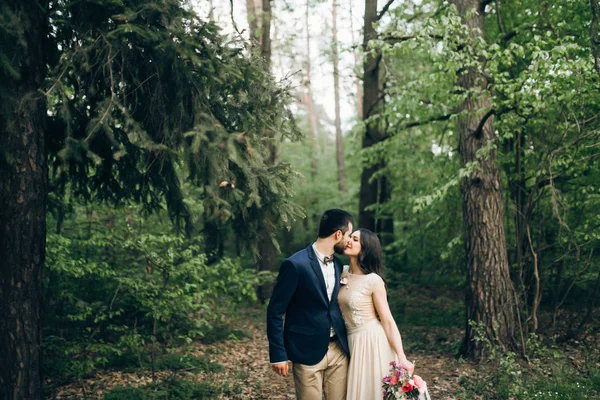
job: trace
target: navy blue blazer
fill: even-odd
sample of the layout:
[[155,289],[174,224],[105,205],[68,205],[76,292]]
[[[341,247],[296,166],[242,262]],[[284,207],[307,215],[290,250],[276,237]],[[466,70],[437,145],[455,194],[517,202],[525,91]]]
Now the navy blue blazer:
[[[315,365],[323,359],[327,352],[330,339],[330,328],[332,325],[345,353],[349,356],[349,350],[346,329],[337,300],[340,284],[340,276],[344,265],[334,256],[335,284],[331,302],[328,298],[322,269],[311,245],[283,261],[267,310],[267,332],[269,343],[270,362],[275,363],[291,360],[292,362],[307,365]],[[285,314],[285,325],[282,318]]]

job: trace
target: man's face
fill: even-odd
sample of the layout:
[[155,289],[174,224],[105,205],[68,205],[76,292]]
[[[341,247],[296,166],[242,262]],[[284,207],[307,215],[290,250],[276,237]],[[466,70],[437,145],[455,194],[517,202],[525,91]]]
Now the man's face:
[[334,245],[334,249],[335,253],[340,254],[344,254],[345,249],[347,245],[351,240],[351,237],[353,229],[353,224],[349,223],[345,233],[342,235],[340,241]]

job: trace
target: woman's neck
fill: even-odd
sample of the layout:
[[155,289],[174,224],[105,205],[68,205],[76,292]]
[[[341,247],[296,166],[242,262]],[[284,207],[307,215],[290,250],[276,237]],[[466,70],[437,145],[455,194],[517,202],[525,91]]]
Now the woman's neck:
[[350,263],[349,272],[354,275],[364,275],[364,272],[361,270],[357,257],[350,257]]

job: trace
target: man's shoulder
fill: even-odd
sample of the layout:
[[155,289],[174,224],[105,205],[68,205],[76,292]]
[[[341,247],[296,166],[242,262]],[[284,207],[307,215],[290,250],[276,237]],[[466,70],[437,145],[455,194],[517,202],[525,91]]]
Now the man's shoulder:
[[289,261],[298,266],[307,262],[309,258],[308,255],[308,248],[304,248],[286,259],[286,261]]

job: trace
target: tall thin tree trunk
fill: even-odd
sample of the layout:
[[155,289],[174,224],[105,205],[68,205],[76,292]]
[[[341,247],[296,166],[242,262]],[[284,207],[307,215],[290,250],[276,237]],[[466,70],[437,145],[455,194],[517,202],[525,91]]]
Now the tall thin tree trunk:
[[318,132],[318,126],[317,119],[314,107],[314,103],[312,91],[311,74],[310,30],[309,21],[309,6],[310,0],[306,0],[305,18],[306,38],[306,104],[308,113],[310,134],[311,150],[311,178],[314,180],[316,176],[317,168],[317,162],[316,155]]
[[[366,0],[365,5],[363,43],[363,49],[367,55],[363,66],[364,70],[363,75],[363,120],[367,122],[365,128],[365,133],[362,142],[362,148],[365,149],[377,143],[379,139],[379,122],[368,119],[377,113],[379,93],[379,72],[377,55],[371,53],[367,53],[368,42],[376,37],[376,33],[372,24],[376,21],[377,13],[377,0]],[[364,209],[377,203],[378,193],[378,182],[372,179],[373,174],[378,170],[376,165],[362,167],[359,197],[359,226],[376,232],[374,212]]]
[[[363,119],[365,123],[365,132],[362,142],[362,150],[367,149],[384,140],[386,135],[380,120],[377,116],[381,113],[382,105],[381,98],[382,88],[380,82],[380,76],[379,63],[381,59],[381,52],[367,52],[369,41],[375,39],[377,34],[373,25],[377,20],[377,0],[365,0],[363,49],[367,55],[364,65],[363,82]],[[383,244],[389,243],[393,236],[393,220],[388,217],[382,218],[376,215],[375,210],[368,210],[369,207],[384,203],[389,198],[390,188],[386,176],[381,176],[375,179],[373,175],[386,166],[382,161],[374,164],[363,166],[361,176],[359,198],[359,226],[381,234]]]
[[209,12],[208,17],[209,21],[214,22],[214,5],[213,0],[209,0]]
[[[0,69],[0,168],[0,259],[2,263],[0,269],[0,399],[39,399],[43,398],[41,370],[42,270],[45,258],[46,217],[48,178],[45,133],[46,102],[41,90],[46,74],[46,62],[44,49],[48,20],[48,1],[11,0],[0,6],[0,11],[6,17],[19,19],[22,31],[9,40],[3,41],[3,51],[15,70],[13,75],[4,68]],[[5,30],[0,37],[5,40],[8,35]]]
[[[272,240],[275,216],[267,212],[265,220],[258,223],[258,230],[257,245],[258,257],[256,267],[256,271],[270,271],[275,272],[277,267],[276,262],[277,250]],[[271,70],[271,56],[272,52],[271,45],[271,27],[272,13],[270,0],[262,0],[262,8],[260,25],[262,28],[262,32],[260,40],[261,46],[261,54],[268,69]],[[260,301],[264,302],[270,298],[273,286],[272,284],[263,284],[257,290],[257,294]],[[274,141],[271,141],[266,158],[266,164],[270,166],[275,164],[277,153],[277,147]],[[273,139],[273,132],[268,131],[264,133]]]
[[[269,70],[271,69],[271,55],[272,51],[271,47],[271,21],[272,17],[271,4],[271,0],[262,0],[261,26],[262,30],[261,37],[261,54],[266,63]],[[273,162],[275,161],[273,158]]]
[[[357,76],[355,80],[357,97],[356,96],[357,113],[360,120],[363,120],[363,92],[361,82],[359,77]],[[351,33],[351,37],[352,45],[355,46],[355,35],[353,19],[353,0],[349,0],[350,27]],[[357,48],[353,48],[354,66],[354,70],[357,74],[360,68],[359,57]]]
[[340,106],[339,64],[338,44],[337,33],[337,0],[333,0],[332,21],[332,37],[333,41],[332,46],[333,65],[334,85],[335,117],[336,139],[336,155],[338,178],[338,187],[340,192],[344,194],[347,192],[346,181],[346,175],[344,155],[343,144],[343,138],[341,125]]
[[[479,168],[461,180],[460,190],[462,199],[467,265],[467,282],[466,293],[467,321],[466,332],[461,352],[465,356],[477,359],[483,356],[485,351],[484,342],[475,340],[476,332],[468,321],[482,325],[484,335],[492,342],[505,348],[515,346],[516,324],[514,301],[514,289],[510,278],[504,228],[502,189],[496,152],[493,148],[484,156],[478,156],[478,152],[496,140],[492,117],[488,118],[479,130],[482,118],[481,111],[488,111],[491,106],[490,99],[484,95],[469,95],[459,107],[460,117],[457,123],[459,138],[459,150],[462,168],[473,162],[479,163]],[[480,0],[453,0],[463,21],[469,27],[472,41],[481,39],[484,31],[484,16]],[[485,79],[473,68],[468,68],[458,79],[458,85],[466,91],[471,91],[476,88],[486,89]]]
[[247,8],[247,17],[249,28],[251,41],[259,41],[258,32],[258,18],[259,12],[256,5],[255,0],[247,0],[246,4]]
[[592,22],[590,28],[591,47],[594,58],[594,66],[597,73],[600,77],[600,52],[598,48],[600,44],[600,37],[598,32],[598,28],[600,17],[600,8],[598,0],[590,0],[590,4],[592,9]]

